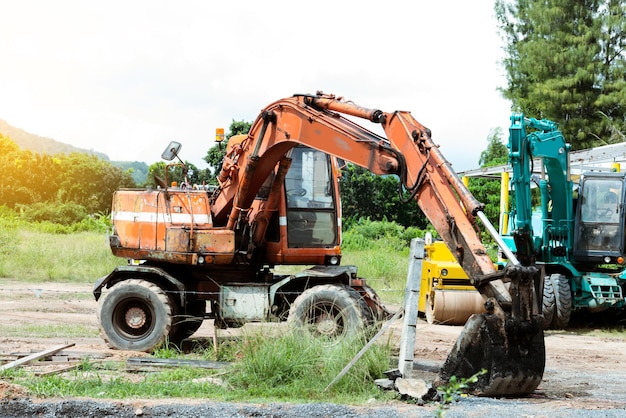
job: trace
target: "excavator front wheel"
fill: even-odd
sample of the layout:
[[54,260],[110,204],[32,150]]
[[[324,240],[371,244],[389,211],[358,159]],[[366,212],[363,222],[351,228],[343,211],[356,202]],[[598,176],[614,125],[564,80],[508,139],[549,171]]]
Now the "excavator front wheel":
[[141,279],[130,279],[119,282],[103,293],[100,303],[98,316],[101,334],[108,346],[115,349],[141,351],[150,352],[162,345],[169,335],[172,324],[173,309],[170,300],[164,290],[152,283]]
[[315,286],[306,290],[296,298],[289,311],[288,323],[291,327],[304,330],[314,337],[326,340],[331,344],[335,344],[344,339],[357,336],[373,324],[373,313],[361,295],[355,290],[342,285],[332,285],[328,284]]

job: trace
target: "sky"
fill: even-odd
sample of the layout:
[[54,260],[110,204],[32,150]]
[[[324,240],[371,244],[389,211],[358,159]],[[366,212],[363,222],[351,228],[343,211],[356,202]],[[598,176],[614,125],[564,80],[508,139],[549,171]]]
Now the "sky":
[[[507,133],[511,104],[496,90],[507,85],[502,65],[503,47],[494,16],[493,0],[384,0],[343,0],[289,1],[284,0],[172,1],[0,0],[0,118],[17,128],[75,146],[105,153],[113,160],[156,162],[171,139],[183,143],[181,157],[201,168],[208,167],[202,159],[214,142],[216,128],[228,128],[234,119],[252,122],[263,108],[274,101],[300,93],[330,92],[365,107],[387,111],[406,110],[433,132],[433,138],[457,172],[478,167],[480,152],[487,148],[490,131],[499,127]],[[375,130],[368,121],[363,121],[363,126]]]

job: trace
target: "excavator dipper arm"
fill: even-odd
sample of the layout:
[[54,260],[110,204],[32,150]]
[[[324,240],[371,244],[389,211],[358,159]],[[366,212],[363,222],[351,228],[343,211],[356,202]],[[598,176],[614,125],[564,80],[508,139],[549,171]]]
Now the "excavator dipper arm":
[[[533,298],[537,278],[536,269],[513,265],[504,272],[497,272],[481,241],[476,217],[486,220],[482,212],[483,206],[469,192],[431,138],[431,132],[405,111],[387,112],[362,107],[334,96],[320,93],[314,95],[297,95],[274,102],[265,108],[254,123],[247,137],[230,145],[219,178],[221,186],[214,198],[212,212],[214,222],[234,230],[245,222],[256,193],[268,176],[293,147],[302,144],[363,167],[376,174],[397,174],[403,186],[417,203],[486,300],[487,313],[472,316],[440,373],[440,380],[445,382],[453,375],[463,378],[487,369],[473,389],[478,394],[501,396],[527,394],[533,391],[542,379],[545,357],[541,328],[536,320],[537,308]],[[361,118],[381,125],[386,137],[376,134],[347,118]],[[505,287],[504,282],[510,282],[509,288]]]

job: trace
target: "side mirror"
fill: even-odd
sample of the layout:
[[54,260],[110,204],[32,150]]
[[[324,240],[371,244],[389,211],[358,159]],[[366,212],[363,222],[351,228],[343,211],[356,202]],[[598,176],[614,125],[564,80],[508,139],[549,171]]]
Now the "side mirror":
[[163,152],[161,156],[162,159],[169,161],[173,160],[176,157],[178,157],[178,154],[182,146],[179,142],[174,141],[173,140]]

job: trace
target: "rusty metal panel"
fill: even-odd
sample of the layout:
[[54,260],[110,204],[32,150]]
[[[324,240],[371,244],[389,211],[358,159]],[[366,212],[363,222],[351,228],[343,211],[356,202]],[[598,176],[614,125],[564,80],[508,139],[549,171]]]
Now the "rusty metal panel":
[[209,202],[207,193],[202,191],[168,191],[166,204],[167,210],[166,222],[176,225],[187,225],[204,229],[212,227],[212,221]]
[[218,229],[209,231],[201,230],[195,232],[193,251],[201,253],[213,253],[217,254],[224,253],[234,253],[235,240],[234,231],[226,229]]
[[166,232],[166,245],[165,250],[169,252],[189,252],[190,242],[190,231],[181,228],[169,227]]
[[158,192],[154,191],[121,190],[114,193],[111,218],[122,247],[152,250],[156,249],[157,206]]
[[119,190],[114,195],[111,217],[119,243],[113,250],[114,254],[139,259],[152,259],[180,263],[197,264],[199,255],[203,255],[203,263],[227,264],[233,261],[235,243],[234,232],[230,230],[213,228],[207,192],[198,191],[168,190]]

